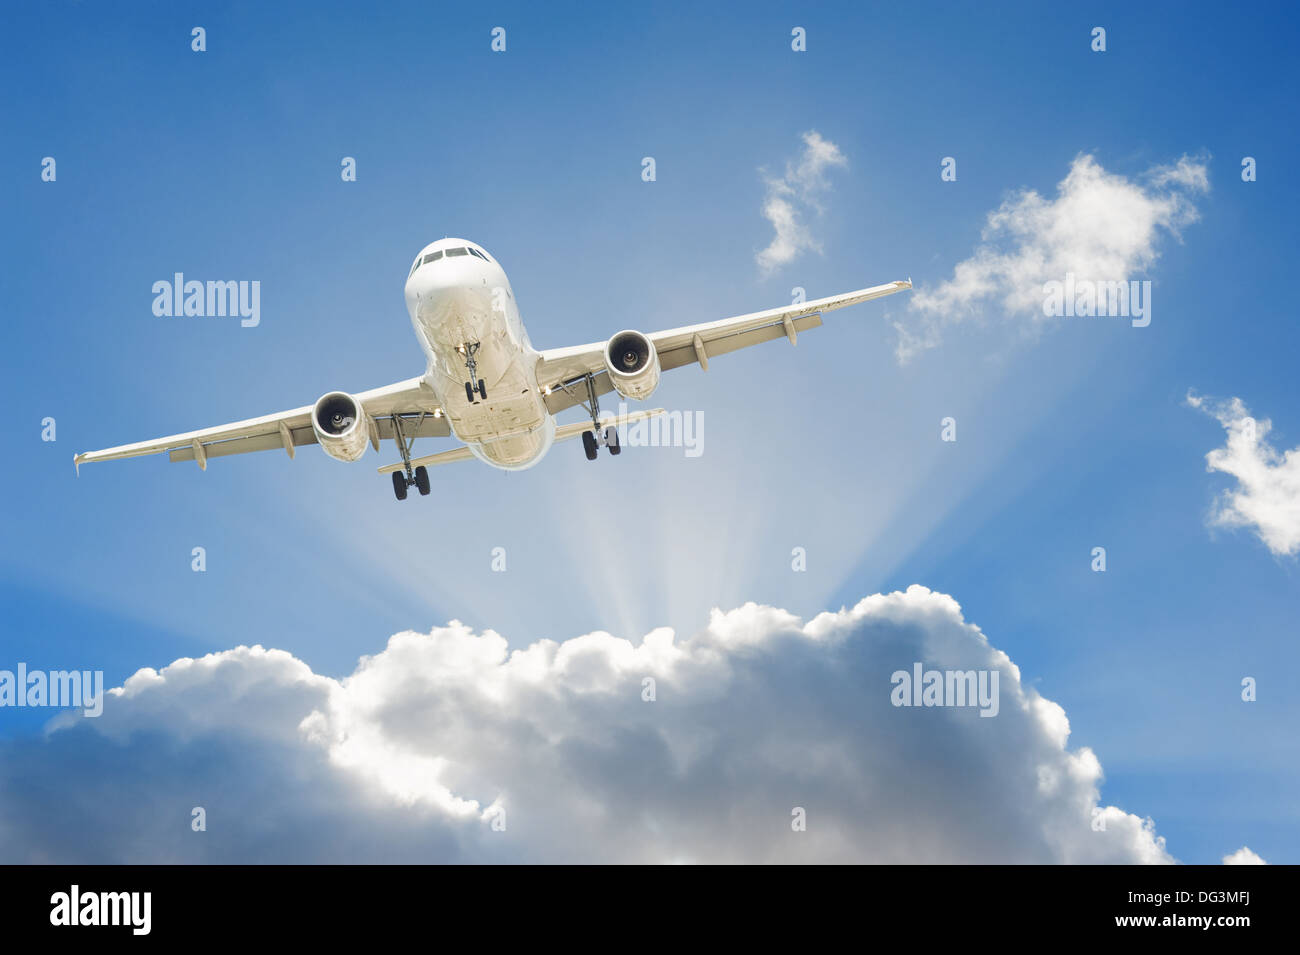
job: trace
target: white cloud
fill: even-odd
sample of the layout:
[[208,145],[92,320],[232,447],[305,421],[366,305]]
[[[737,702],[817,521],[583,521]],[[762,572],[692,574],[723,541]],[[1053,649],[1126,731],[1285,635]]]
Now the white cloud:
[[1244,846],[1235,852],[1228,855],[1224,856],[1222,861],[1224,865],[1267,865],[1268,863],[1257,854],[1247,847]]
[[[102,717],[64,719],[43,739],[0,743],[0,856],[10,861],[502,861],[755,862],[792,861],[1172,863],[1150,820],[1099,803],[1102,768],[1089,748],[1069,749],[1069,723],[1062,708],[1021,683],[1018,668],[963,617],[954,599],[916,586],[803,622],[783,611],[753,604],[712,616],[706,628],[683,641],[664,628],[635,644],[600,632],[511,651],[502,637],[452,623],[427,634],[403,631],[341,681],[321,676],[285,652],[244,647],[137,673],[107,699]],[[997,671],[1001,705],[992,719],[971,708],[894,707],[890,675],[919,661],[930,667]],[[207,810],[207,832],[189,829],[194,805]],[[807,811],[807,831],[791,831],[793,808]],[[655,679],[656,701],[641,698],[646,677]],[[489,823],[499,807],[506,811],[504,832]]]
[[916,288],[908,304],[912,319],[894,323],[899,332],[897,356],[902,363],[941,341],[941,327],[982,313],[986,306],[999,307],[1008,315],[1026,317],[1036,325],[1048,320],[1043,311],[1045,282],[1064,281],[1068,273],[1087,282],[1129,281],[1150,269],[1157,259],[1162,235],[1179,236],[1181,228],[1197,220],[1198,213],[1188,196],[1209,190],[1206,163],[1185,156],[1173,165],[1153,167],[1139,182],[1104,170],[1092,155],[1078,155],[1052,200],[1030,189],[1015,193],[988,215],[981,242],[972,256],[956,265],[952,277],[933,288]]
[[1274,555],[1289,556],[1300,552],[1300,446],[1280,453],[1266,439],[1272,428],[1271,420],[1255,420],[1239,397],[1220,402],[1189,393],[1187,402],[1218,420],[1227,433],[1226,445],[1206,454],[1207,471],[1221,471],[1237,478],[1237,487],[1223,492],[1215,502],[1209,518],[1212,525],[1251,528]]
[[755,255],[755,261],[764,272],[770,272],[779,266],[789,264],[805,251],[821,251],[821,245],[812,235],[804,220],[809,210],[821,212],[820,197],[830,189],[826,174],[830,168],[847,166],[847,160],[837,146],[813,130],[803,134],[804,149],[797,162],[787,164],[786,171],[783,177],[765,176],[766,190],[761,213],[773,226],[775,234],[769,245]]

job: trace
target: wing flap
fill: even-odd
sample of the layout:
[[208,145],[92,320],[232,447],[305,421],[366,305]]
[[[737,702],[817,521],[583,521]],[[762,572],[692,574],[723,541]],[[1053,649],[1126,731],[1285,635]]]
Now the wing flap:
[[[788,336],[783,321],[740,332],[717,337],[703,341],[707,359],[765,342]],[[693,342],[659,351],[661,368],[667,370],[698,362],[698,357]],[[801,316],[791,321],[797,333],[817,327],[823,323],[819,314]]]
[[[277,430],[269,433],[208,443],[203,443],[205,458],[219,457],[242,453],[283,448],[283,439]],[[294,447],[317,443],[317,439],[313,430],[309,428],[290,429]],[[197,455],[192,443],[190,446],[169,450],[169,459],[173,462],[194,461]]]
[[[277,430],[253,436],[203,443],[205,457],[209,458],[283,448],[283,439]],[[403,417],[402,432],[407,439],[423,437],[446,437],[450,435],[450,429],[445,418],[428,415],[421,422],[417,416]],[[312,427],[290,429],[294,448],[319,443]],[[173,462],[195,461],[196,455],[193,444],[169,450],[169,459]],[[381,441],[395,438],[395,429],[392,417],[375,419]]]

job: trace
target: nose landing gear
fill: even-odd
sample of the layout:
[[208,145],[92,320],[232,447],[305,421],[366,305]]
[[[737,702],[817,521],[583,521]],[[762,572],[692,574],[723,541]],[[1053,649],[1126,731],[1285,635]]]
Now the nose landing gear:
[[467,342],[458,347],[458,351],[464,356],[470,379],[464,383],[467,400],[471,404],[475,402],[475,391],[484,400],[488,399],[484,380],[477,377],[477,365],[476,354],[481,346],[481,342]]

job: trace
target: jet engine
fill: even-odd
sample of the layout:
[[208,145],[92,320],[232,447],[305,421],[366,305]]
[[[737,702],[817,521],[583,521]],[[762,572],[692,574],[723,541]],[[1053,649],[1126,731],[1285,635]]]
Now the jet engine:
[[341,392],[332,392],[324,395],[315,403],[312,413],[312,425],[319,444],[329,456],[338,460],[351,462],[359,459],[363,454],[369,439],[369,424],[368,419],[359,401],[351,395]]
[[604,349],[604,361],[614,388],[620,396],[626,399],[642,400],[648,398],[657,388],[661,370],[658,356],[653,344],[644,334],[633,330],[626,330],[613,335]]

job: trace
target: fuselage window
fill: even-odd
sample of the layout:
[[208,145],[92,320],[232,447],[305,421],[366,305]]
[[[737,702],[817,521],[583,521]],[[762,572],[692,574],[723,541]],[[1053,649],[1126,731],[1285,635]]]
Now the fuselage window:
[[424,258],[424,262],[427,263],[434,261],[441,258],[443,254],[441,250],[427,254]]
[[486,257],[478,250],[470,246],[468,250],[470,254],[480,258],[486,260]]
[[423,260],[421,258],[417,257],[408,275],[408,279],[419,267],[421,265]]
[[468,254],[466,248],[460,247],[462,248],[451,248],[446,250],[446,254],[448,257],[455,256],[463,256]]

